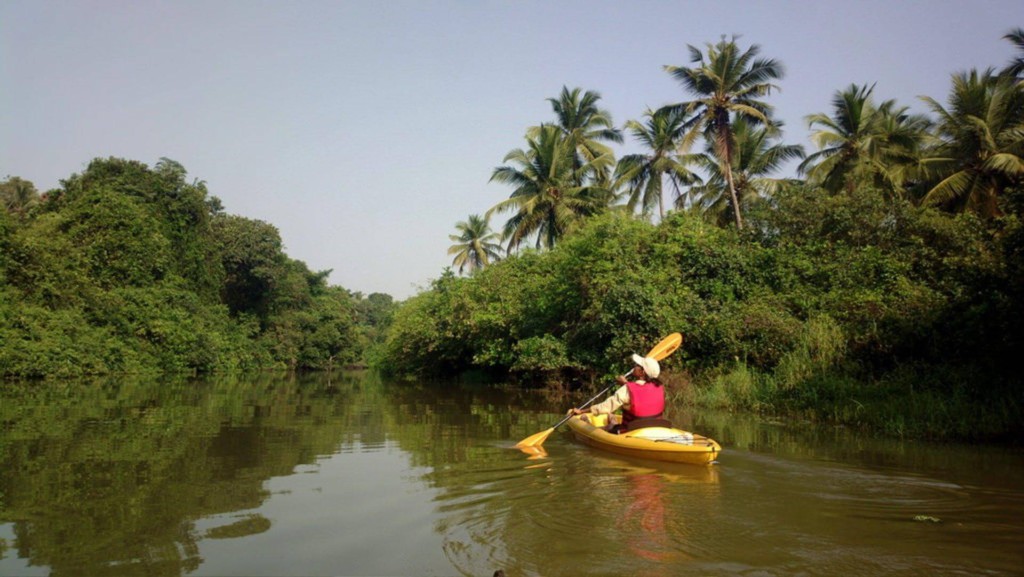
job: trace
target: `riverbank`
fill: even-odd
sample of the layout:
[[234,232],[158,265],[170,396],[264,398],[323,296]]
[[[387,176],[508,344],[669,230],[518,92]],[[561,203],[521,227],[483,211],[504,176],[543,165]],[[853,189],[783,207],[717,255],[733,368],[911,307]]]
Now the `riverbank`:
[[684,345],[663,363],[666,374],[690,375],[693,402],[705,406],[773,413],[793,413],[910,438],[1021,441],[1024,418],[1024,387],[1013,359],[1024,346],[1024,230],[1012,216],[991,227],[969,214],[952,215],[884,197],[873,189],[855,190],[841,196],[823,196],[808,188],[777,192],[771,206],[751,213],[745,233],[719,228],[691,214],[673,213],[657,225],[615,215],[594,218],[551,250],[513,255],[468,277],[442,276],[426,291],[400,304],[383,345],[371,353],[371,364],[391,376],[419,377],[480,371],[494,375],[512,374],[526,383],[560,381],[597,382],[623,372],[622,363],[672,332],[684,334]]
[[674,387],[675,402],[704,409],[746,412],[788,420],[803,421],[849,427],[876,436],[910,440],[955,441],[1017,445],[1024,443],[1024,430],[1020,418],[1021,399],[1005,395],[1001,391],[1010,390],[1009,385],[996,383],[973,370],[954,371],[909,367],[896,371],[874,381],[864,381],[836,373],[823,373],[805,381],[798,387],[783,387],[774,375],[760,373],[747,365],[739,364],[728,371],[695,379],[686,377],[675,380]]

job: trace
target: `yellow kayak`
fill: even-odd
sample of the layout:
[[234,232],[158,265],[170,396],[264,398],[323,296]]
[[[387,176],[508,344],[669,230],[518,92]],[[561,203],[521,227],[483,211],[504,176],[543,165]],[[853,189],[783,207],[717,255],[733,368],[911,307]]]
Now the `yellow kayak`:
[[586,415],[591,422],[582,420],[580,416],[574,416],[568,420],[568,424],[574,435],[578,440],[593,447],[624,455],[653,460],[702,465],[709,464],[716,460],[722,448],[712,439],[673,427],[649,427],[618,434],[611,433],[603,429],[606,415]]

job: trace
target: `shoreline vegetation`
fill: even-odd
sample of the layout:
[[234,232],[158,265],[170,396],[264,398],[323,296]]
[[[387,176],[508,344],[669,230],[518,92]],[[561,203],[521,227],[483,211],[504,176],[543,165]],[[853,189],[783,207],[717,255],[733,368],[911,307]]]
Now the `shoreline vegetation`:
[[[915,115],[891,100],[877,101],[871,86],[851,86],[836,92],[831,111],[806,117],[817,152],[786,144],[767,98],[783,78],[782,65],[730,40],[690,49],[691,65],[664,67],[691,98],[653,110],[617,129],[596,92],[567,88],[550,100],[556,120],[526,129],[526,147],[512,150],[490,178],[511,188],[510,198],[455,225],[451,266],[424,291],[400,303],[380,293],[364,295],[326,284],[329,271],[315,272],[286,254],[275,226],[232,214],[176,161],[162,158],[153,168],[134,160],[98,159],[45,194],[18,176],[0,181],[0,375],[7,379],[155,372],[215,373],[265,369],[320,370],[367,364],[391,379],[473,375],[531,386],[554,383],[569,390],[590,388],[621,371],[622,360],[674,331],[685,335],[683,347],[663,363],[675,402],[698,407],[797,416],[911,438],[1020,443],[1024,438],[1024,384],[1013,361],[1024,348],[1024,86],[1021,81],[1024,30],[1006,34],[1019,53],[1004,68],[954,73],[946,103],[922,96],[932,115]],[[616,159],[610,144],[622,143],[626,134],[645,150]],[[774,177],[787,163],[798,161],[800,178]],[[511,215],[498,233],[489,224],[498,213]]]
[[84,171],[60,182],[62,187],[38,195],[31,183],[13,176],[0,184],[6,208],[0,216],[0,376],[29,378],[121,373],[205,373],[260,369],[337,369],[360,362],[360,351],[377,338],[394,304],[391,296],[376,293],[366,296],[327,284],[328,271],[315,272],[285,254],[279,232],[269,223],[225,213],[218,197],[209,195],[204,182],[187,180],[185,168],[173,160],[161,159],[153,169],[138,161],[113,158],[93,160]]

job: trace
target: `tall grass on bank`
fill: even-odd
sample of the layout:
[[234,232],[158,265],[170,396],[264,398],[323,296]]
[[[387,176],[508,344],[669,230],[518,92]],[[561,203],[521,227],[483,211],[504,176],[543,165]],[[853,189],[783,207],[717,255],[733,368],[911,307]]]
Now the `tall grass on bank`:
[[740,359],[723,370],[696,376],[677,396],[677,401],[709,409],[733,411],[753,411],[765,414],[786,415],[816,422],[825,421],[872,431],[887,436],[930,439],[996,440],[1014,428],[1013,416],[1022,413],[1013,398],[998,395],[1005,386],[988,378],[975,367],[937,369],[919,365],[903,365],[875,380],[864,376],[847,362],[846,340],[839,325],[826,315],[806,321],[797,345],[783,356],[771,372],[761,371]]
[[892,436],[940,439],[954,438],[971,441],[1011,441],[1022,408],[1015,396],[1004,394],[1013,385],[988,376],[976,366],[934,368],[918,366],[905,366],[897,369],[878,382],[870,385],[874,395],[865,402],[867,406],[863,418],[864,423]]
[[717,409],[734,410],[760,410],[766,378],[741,360],[728,370],[711,376],[707,384],[697,388],[695,395],[695,403],[699,406]]
[[825,374],[838,362],[846,356],[846,338],[840,326],[830,317],[823,315],[811,319],[805,323],[803,331],[794,348],[783,356],[774,371],[771,380],[775,390],[784,391],[792,391],[808,381]]
[[693,396],[693,400],[697,405],[711,408],[733,410],[770,410],[777,403],[793,396],[802,396],[811,383],[822,380],[845,355],[846,343],[842,330],[830,317],[822,315],[806,322],[795,346],[783,356],[773,371],[769,373],[759,371],[744,360],[738,360],[725,370],[707,375],[704,386],[700,387]]

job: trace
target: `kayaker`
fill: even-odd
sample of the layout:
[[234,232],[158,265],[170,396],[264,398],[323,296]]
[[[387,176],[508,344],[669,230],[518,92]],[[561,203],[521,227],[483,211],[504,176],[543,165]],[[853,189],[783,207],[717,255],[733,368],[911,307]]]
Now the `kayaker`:
[[573,414],[606,414],[610,415],[622,407],[622,424],[613,424],[609,418],[608,431],[613,432],[621,432],[628,429],[629,422],[639,419],[660,419],[664,411],[665,401],[664,387],[658,379],[660,372],[660,365],[656,359],[632,354],[632,360],[636,363],[631,375],[632,379],[628,380],[622,376],[617,377],[617,381],[621,386],[607,399],[586,409],[573,409]]

